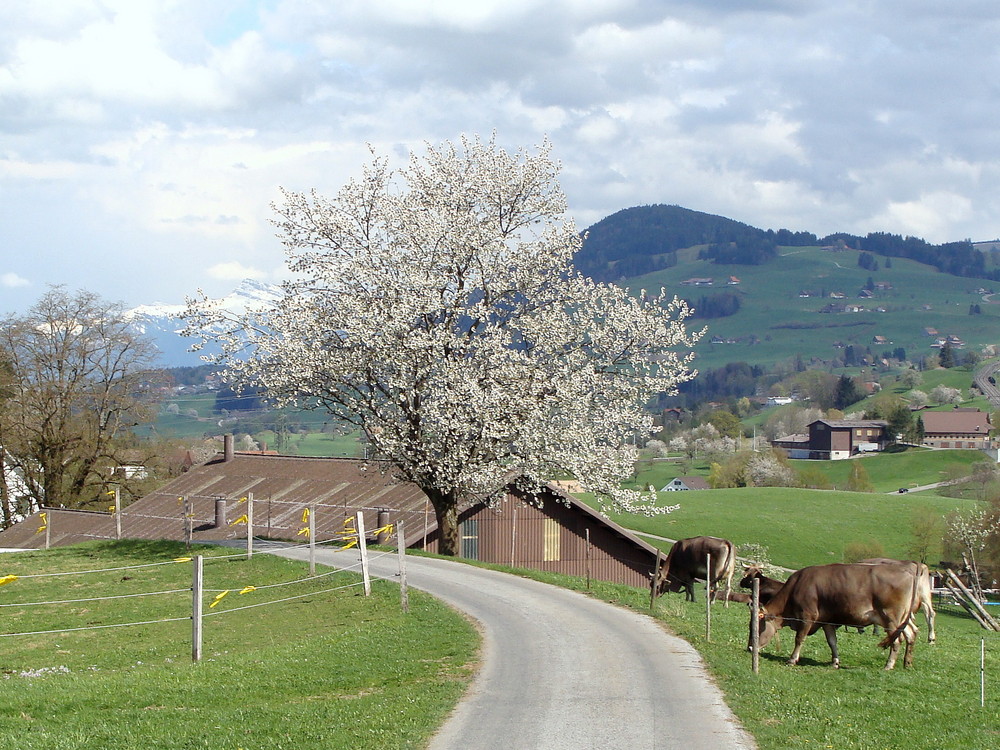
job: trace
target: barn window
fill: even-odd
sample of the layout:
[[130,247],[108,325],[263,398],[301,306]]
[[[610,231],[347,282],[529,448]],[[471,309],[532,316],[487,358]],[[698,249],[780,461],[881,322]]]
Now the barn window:
[[478,519],[468,519],[460,525],[460,533],[461,555],[464,559],[479,560],[478,549]]
[[557,520],[550,518],[545,518],[543,527],[544,539],[543,561],[558,561],[560,558],[560,526]]

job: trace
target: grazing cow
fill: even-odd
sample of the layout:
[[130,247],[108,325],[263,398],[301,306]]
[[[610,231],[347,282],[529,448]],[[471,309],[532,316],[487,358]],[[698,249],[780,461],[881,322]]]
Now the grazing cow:
[[[684,588],[686,601],[695,601],[694,584],[696,579],[709,580],[710,587],[715,595],[715,585],[724,578],[726,583],[725,598],[728,606],[731,583],[735,568],[735,553],[733,543],[721,538],[701,536],[679,540],[675,542],[657,574],[657,595],[662,594],[666,591],[677,592]],[[707,555],[711,555],[711,577],[706,572]]]
[[785,582],[765,576],[759,566],[749,566],[744,571],[744,575],[738,585],[743,588],[752,589],[754,579],[760,580],[758,585],[759,605],[766,605],[783,586]]
[[917,576],[917,600],[915,604],[914,615],[918,609],[922,609],[927,623],[928,631],[928,643],[934,643],[936,639],[935,626],[936,615],[933,606],[933,598],[930,574],[927,564],[911,561],[904,561],[888,558],[872,558],[860,561],[861,564],[876,564],[901,565],[905,567]]
[[832,654],[832,664],[837,669],[840,665],[836,634],[838,626],[864,627],[873,624],[881,625],[888,633],[879,645],[890,650],[885,670],[893,669],[897,658],[900,638],[905,640],[904,666],[911,666],[917,628],[911,617],[917,595],[917,579],[910,571],[899,565],[844,564],[837,563],[804,568],[793,573],[782,588],[760,612],[758,622],[750,622],[750,628],[758,627],[759,644],[762,649],[782,627],[787,626],[796,631],[795,646],[787,663],[797,664],[805,637],[823,629]]

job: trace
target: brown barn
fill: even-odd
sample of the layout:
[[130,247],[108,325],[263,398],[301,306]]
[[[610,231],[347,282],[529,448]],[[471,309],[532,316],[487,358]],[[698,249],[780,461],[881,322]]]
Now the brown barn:
[[[122,538],[210,541],[246,539],[247,501],[252,495],[255,537],[305,541],[304,528],[313,526],[317,542],[336,540],[359,511],[363,512],[367,536],[388,523],[403,522],[406,547],[437,551],[437,529],[434,513],[425,495],[413,484],[395,481],[369,462],[357,459],[313,458],[236,453],[227,442],[227,450],[125,508],[121,515]],[[589,568],[592,578],[637,586],[646,586],[657,555],[656,549],[552,484],[543,489],[541,505],[530,501],[512,485],[496,504],[473,503],[460,510],[461,556],[487,562],[584,576]],[[117,534],[115,518],[107,513],[46,508],[48,529],[43,534],[38,514],[0,533],[0,547],[40,548],[48,537],[52,547],[100,538],[113,539]],[[313,510],[308,520],[302,516],[307,507]]]

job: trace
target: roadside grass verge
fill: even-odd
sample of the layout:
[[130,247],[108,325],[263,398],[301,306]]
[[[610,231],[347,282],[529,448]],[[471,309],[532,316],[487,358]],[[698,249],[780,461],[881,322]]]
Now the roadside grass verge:
[[[759,675],[753,674],[747,646],[749,617],[747,605],[712,606],[711,641],[706,640],[704,589],[695,603],[685,602],[680,594],[657,598],[652,615],[698,650],[732,710],[762,750],[799,750],[810,747],[849,750],[992,748],[1000,746],[1000,634],[985,631],[964,614],[938,610],[936,645],[927,645],[923,617],[918,614],[919,633],[913,668],[903,669],[901,655],[895,671],[883,671],[887,653],[879,648],[870,628],[864,634],[840,629],[837,634],[843,668],[834,671],[825,639],[821,632],[807,638],[798,667],[785,664],[795,637],[788,628],[761,654]],[[582,578],[518,569],[515,574],[576,590],[611,603],[649,613],[649,590],[592,581],[588,592]],[[980,704],[980,652],[985,639],[986,688],[984,708]]]
[[[472,675],[478,639],[473,627],[453,610],[419,591],[410,592],[410,614],[401,614],[397,585],[375,579],[371,598],[360,595],[358,574],[343,571],[309,579],[306,564],[259,553],[249,561],[227,548],[197,548],[205,561],[204,660],[191,663],[191,563],[184,562],[82,575],[29,578],[51,572],[94,570],[166,562],[188,556],[182,543],[126,541],[97,542],[40,552],[0,554],[0,576],[22,576],[0,588],[0,606],[0,619],[0,634],[156,621],[151,624],[0,638],[0,732],[4,746],[26,750],[133,748],[268,748],[421,748],[462,695]],[[105,597],[178,589],[181,593],[118,599]],[[84,598],[98,601],[30,606],[26,603]],[[243,610],[237,608],[295,596],[292,600]],[[218,592],[231,591],[211,610],[207,608]],[[257,589],[240,595],[246,585]]]
[[[925,495],[895,495],[781,488],[737,488],[659,494],[661,504],[680,504],[680,509],[669,514],[649,517],[636,514],[608,513],[610,519],[637,533],[673,539],[705,535],[725,537],[737,544],[757,543],[768,548],[773,561],[794,568],[809,565],[843,561],[845,547],[852,543],[878,543],[885,556],[905,558],[912,540],[911,523],[925,507],[942,516],[955,509],[973,507],[973,500]],[[940,560],[941,549],[939,544],[929,550],[928,560]],[[668,550],[671,543],[648,537],[650,544]],[[596,507],[593,496],[579,495],[581,500]]]

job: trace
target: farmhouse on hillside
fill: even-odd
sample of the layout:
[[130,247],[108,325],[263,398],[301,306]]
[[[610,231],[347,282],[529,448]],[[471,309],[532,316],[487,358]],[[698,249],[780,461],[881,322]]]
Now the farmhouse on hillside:
[[694,476],[685,476],[675,478],[662,488],[661,491],[684,491],[709,489],[710,487],[706,480],[702,477]]
[[790,458],[836,460],[849,458],[855,455],[882,451],[890,439],[886,432],[888,423],[882,420],[839,420],[821,419],[810,423],[808,435],[797,434],[785,436],[773,441],[772,445],[784,449]]
[[[298,457],[234,451],[228,435],[223,452],[123,509],[120,520],[123,538],[186,540],[200,542],[245,539],[247,506],[253,500],[254,537],[303,541],[302,530],[311,525],[318,543],[339,539],[358,512],[363,512],[366,534],[403,521],[406,548],[436,551],[438,540],[435,515],[425,494],[415,485],[393,479],[374,463],[358,459]],[[539,505],[513,482],[498,503],[472,502],[460,508],[461,555],[467,559],[563,573],[636,586],[647,586],[657,558],[656,549],[552,484],[543,487]],[[0,533],[0,547],[40,548],[47,537],[55,547],[95,539],[115,539],[116,521],[111,513],[46,508],[47,534],[37,533],[42,524],[38,513]],[[383,531],[371,540],[395,544]],[[304,510],[310,509],[308,520],[303,521]]]
[[922,411],[921,416],[924,427],[924,435],[923,444],[931,447],[942,448],[984,449],[990,447],[989,433],[991,428],[988,414],[976,408],[956,408],[946,411]]

